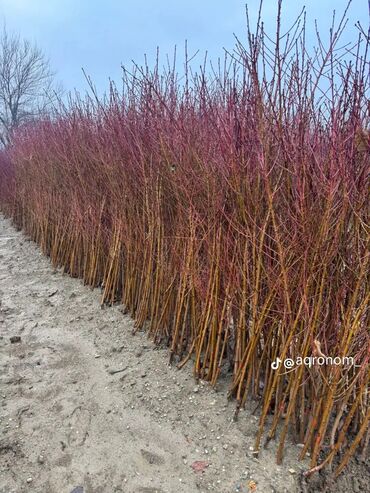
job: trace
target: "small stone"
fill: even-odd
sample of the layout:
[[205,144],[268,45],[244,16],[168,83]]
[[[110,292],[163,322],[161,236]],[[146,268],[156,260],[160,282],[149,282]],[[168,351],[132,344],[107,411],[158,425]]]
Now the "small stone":
[[30,483],[34,480],[32,479],[34,478],[31,477],[27,478],[26,482],[29,484]]
[[45,459],[43,455],[39,455],[37,460],[39,464],[44,464],[45,460]]
[[289,469],[288,470],[290,474],[294,474],[297,472],[293,469],[291,468]]

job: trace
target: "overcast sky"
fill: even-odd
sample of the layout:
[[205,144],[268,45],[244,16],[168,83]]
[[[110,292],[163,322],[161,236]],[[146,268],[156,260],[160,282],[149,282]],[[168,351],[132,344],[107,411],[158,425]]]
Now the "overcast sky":
[[[205,51],[209,52],[209,57],[215,61],[223,52],[223,48],[232,49],[234,42],[234,33],[243,40],[245,33],[245,0],[36,0],[0,0],[0,19],[5,21],[8,29],[20,33],[22,37],[32,40],[42,49],[49,58],[52,66],[66,90],[83,90],[87,87],[81,70],[82,66],[91,75],[100,91],[107,86],[109,76],[118,82],[121,74],[121,63],[131,67],[131,59],[142,65],[146,53],[152,64],[158,46],[162,54],[172,53],[175,44],[182,53],[187,39],[190,53],[200,50],[197,60],[201,64]],[[283,5],[284,23],[287,27],[305,4],[307,8],[308,23],[312,28],[314,19],[318,20],[321,32],[327,35],[334,8],[341,14],[346,6],[347,0],[284,0]],[[366,28],[369,22],[368,11],[368,0],[353,0],[348,17],[349,21],[345,42],[356,37],[355,21],[360,20]],[[265,0],[264,19],[267,29],[273,35],[277,0]],[[256,16],[258,0],[252,0],[247,3],[253,20]],[[313,30],[309,30],[308,44],[314,44]]]

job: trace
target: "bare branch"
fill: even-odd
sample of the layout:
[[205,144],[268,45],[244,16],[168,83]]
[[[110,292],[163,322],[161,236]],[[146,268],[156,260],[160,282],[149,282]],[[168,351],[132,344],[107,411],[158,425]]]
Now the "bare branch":
[[8,32],[5,25],[0,34],[0,144],[4,145],[9,144],[13,130],[23,123],[43,114],[53,107],[62,91],[60,87],[54,84],[54,74],[51,70],[49,61],[40,49],[26,40],[22,40],[19,35]]

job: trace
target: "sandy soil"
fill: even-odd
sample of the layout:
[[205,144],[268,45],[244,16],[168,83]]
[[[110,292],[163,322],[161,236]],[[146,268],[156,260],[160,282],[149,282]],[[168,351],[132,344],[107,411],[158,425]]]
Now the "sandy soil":
[[[251,452],[258,418],[248,410],[242,412],[237,423],[233,422],[234,403],[226,400],[226,382],[221,382],[217,392],[205,384],[196,385],[188,367],[180,371],[169,366],[167,349],[154,348],[144,333],[132,334],[133,323],[120,306],[99,309],[100,292],[84,286],[79,281],[55,271],[34,245],[0,216],[0,493],[144,493],[249,492],[256,482],[256,492],[293,492],[308,491],[308,486],[299,482],[300,473],[308,466],[297,461],[299,446],[291,444],[288,448],[283,466],[276,466],[274,443],[256,459]],[[316,481],[314,491],[330,491]],[[205,470],[196,472],[193,467],[196,461]],[[12,336],[20,336],[20,342],[11,342]],[[336,486],[333,491],[342,491]]]

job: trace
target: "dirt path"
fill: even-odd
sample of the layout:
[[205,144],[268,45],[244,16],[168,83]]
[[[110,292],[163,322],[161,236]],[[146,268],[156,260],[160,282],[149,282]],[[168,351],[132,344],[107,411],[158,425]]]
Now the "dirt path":
[[[118,307],[99,309],[99,290],[92,291],[76,280],[53,270],[48,260],[42,256],[37,247],[0,217],[0,493],[67,493],[145,493],[248,492],[251,479],[257,483],[257,492],[299,492],[296,478],[303,465],[295,461],[299,451],[293,444],[289,449],[283,467],[275,465],[274,450],[265,450],[259,459],[254,458],[250,450],[256,429],[257,418],[246,411],[235,424],[232,420],[234,403],[227,404],[224,389],[217,393],[205,385],[196,386],[188,368],[181,371],[168,366],[168,352],[163,349],[155,350],[142,332],[132,336],[133,322]],[[191,465],[196,461],[204,461],[208,465],[203,472],[195,472]],[[11,336],[21,336],[21,342],[10,342]]]

